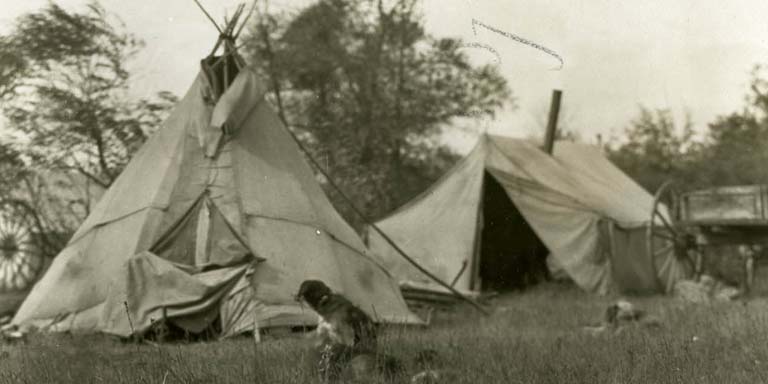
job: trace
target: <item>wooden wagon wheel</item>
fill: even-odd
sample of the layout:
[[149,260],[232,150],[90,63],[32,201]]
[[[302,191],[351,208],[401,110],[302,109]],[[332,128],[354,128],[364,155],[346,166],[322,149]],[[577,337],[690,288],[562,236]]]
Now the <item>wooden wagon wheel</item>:
[[44,259],[40,247],[38,234],[34,231],[30,214],[24,206],[8,201],[0,201],[0,293],[4,292],[19,291],[29,288],[35,281],[42,268]]
[[646,239],[648,255],[655,274],[659,276],[656,264],[657,257],[671,251],[679,259],[685,260],[693,265],[693,261],[689,256],[687,251],[695,245],[695,238],[682,227],[677,224],[678,212],[678,193],[674,181],[670,180],[665,183],[655,192],[650,220],[647,230]]

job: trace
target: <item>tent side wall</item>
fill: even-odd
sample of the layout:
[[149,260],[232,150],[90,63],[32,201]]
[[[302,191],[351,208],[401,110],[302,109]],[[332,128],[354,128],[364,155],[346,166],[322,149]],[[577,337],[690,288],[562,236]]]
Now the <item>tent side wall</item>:
[[663,245],[652,260],[647,248],[646,234],[648,229],[647,225],[628,228],[622,228],[614,223],[610,223],[610,231],[613,247],[612,260],[614,279],[619,290],[625,293],[638,293],[671,292],[676,282],[690,276],[691,270],[689,265],[684,261],[677,259],[670,243],[667,249]]
[[[475,243],[479,215],[485,151],[481,144],[424,194],[412,201],[392,215],[375,224],[412,258],[422,266],[448,284],[458,277],[454,288],[464,291],[472,290],[473,265],[476,251]],[[370,250],[382,259],[385,266],[400,283],[406,282],[443,292],[448,291],[436,283],[412,266],[375,231],[369,230],[368,241]]]
[[617,291],[623,293],[635,293],[640,294],[656,292],[665,290],[658,277],[657,267],[646,251],[645,227],[622,228],[612,222],[606,222],[603,227],[611,243],[611,249],[612,271]]

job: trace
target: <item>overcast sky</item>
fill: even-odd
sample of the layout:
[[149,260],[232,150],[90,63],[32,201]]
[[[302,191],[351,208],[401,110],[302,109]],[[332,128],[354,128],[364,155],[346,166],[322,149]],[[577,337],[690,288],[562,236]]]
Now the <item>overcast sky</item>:
[[[589,142],[594,140],[597,133],[606,137],[619,134],[642,105],[654,108],[670,108],[680,120],[687,107],[697,128],[703,130],[714,117],[741,108],[747,88],[750,68],[757,63],[768,63],[768,1],[662,0],[647,1],[569,0],[425,0],[423,12],[428,31],[439,36],[456,36],[493,47],[500,57],[480,48],[467,48],[476,60],[498,63],[517,99],[518,109],[504,112],[494,121],[481,123],[492,132],[515,136],[526,136],[542,132],[553,87],[563,89],[563,122]],[[199,60],[208,53],[216,39],[216,32],[191,0],[103,0],[102,4],[123,19],[128,30],[145,40],[147,46],[132,66],[138,77],[133,90],[138,96],[167,89],[181,96],[197,73]],[[16,16],[46,5],[46,0],[0,0],[0,32],[7,32]],[[473,34],[472,19],[548,48],[563,59],[563,67],[553,56],[482,27]],[[200,0],[216,18],[222,19],[226,10],[232,11],[238,1]],[[465,150],[473,144],[476,134],[451,134],[451,142]],[[297,7],[308,1],[270,0],[274,7]],[[82,8],[83,0],[58,1],[68,8]]]

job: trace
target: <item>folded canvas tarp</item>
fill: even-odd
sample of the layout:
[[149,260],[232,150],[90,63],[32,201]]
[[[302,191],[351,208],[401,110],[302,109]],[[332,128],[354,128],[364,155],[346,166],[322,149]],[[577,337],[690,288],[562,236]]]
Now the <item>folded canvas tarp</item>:
[[[444,281],[455,282],[454,288],[467,291],[484,289],[480,273],[489,256],[483,254],[483,230],[490,225],[483,218],[492,214],[484,204],[492,185],[499,185],[514,214],[519,214],[525,225],[547,250],[554,264],[561,268],[574,282],[587,291],[603,294],[613,291],[628,292],[670,291],[674,282],[688,274],[686,264],[675,257],[671,248],[657,252],[652,258],[646,250],[646,233],[651,217],[653,197],[608,161],[597,148],[581,144],[562,142],[556,143],[554,156],[550,156],[528,141],[484,134],[472,151],[428,190],[376,224],[413,258]],[[385,264],[401,284],[428,284],[438,291],[444,290],[403,260],[391,246],[374,231],[368,230],[369,248],[384,259]],[[515,247],[516,235],[511,228],[524,228],[509,226],[507,249]],[[515,215],[511,213],[500,218],[506,220]]]
[[212,91],[210,74],[202,71],[159,131],[148,140],[116,180],[28,296],[12,321],[17,325],[42,327],[53,330],[98,331],[124,336],[143,331],[163,316],[189,331],[199,331],[218,318],[224,336],[261,327],[315,324],[317,315],[293,300],[300,284],[304,279],[319,279],[346,296],[380,322],[419,323],[407,307],[393,279],[376,259],[368,254],[360,238],[334,209],[301,156],[299,149],[263,96],[266,88],[252,69],[242,68],[220,98]]

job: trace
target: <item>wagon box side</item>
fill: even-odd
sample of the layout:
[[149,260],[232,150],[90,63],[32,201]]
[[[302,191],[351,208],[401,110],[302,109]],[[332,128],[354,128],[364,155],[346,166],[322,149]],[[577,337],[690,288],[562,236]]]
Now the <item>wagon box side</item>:
[[680,209],[679,213],[681,223],[691,225],[768,225],[768,185],[750,185],[748,186],[733,186],[712,188],[685,193],[680,196]]

